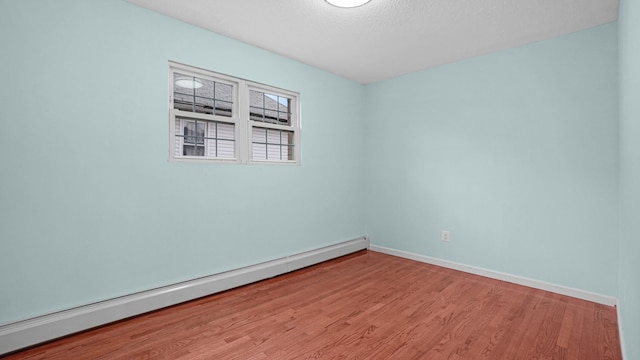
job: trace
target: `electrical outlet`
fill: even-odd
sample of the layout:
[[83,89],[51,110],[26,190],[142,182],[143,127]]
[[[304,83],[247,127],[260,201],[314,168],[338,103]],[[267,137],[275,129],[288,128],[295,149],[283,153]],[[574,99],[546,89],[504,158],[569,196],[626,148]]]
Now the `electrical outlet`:
[[441,240],[444,242],[448,242],[450,239],[450,235],[449,231],[445,230],[444,229],[441,233]]

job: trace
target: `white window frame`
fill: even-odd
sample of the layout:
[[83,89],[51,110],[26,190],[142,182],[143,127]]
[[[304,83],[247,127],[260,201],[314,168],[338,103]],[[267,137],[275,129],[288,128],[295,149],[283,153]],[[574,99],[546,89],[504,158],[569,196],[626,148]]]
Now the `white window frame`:
[[[251,82],[247,82],[247,95],[252,90],[266,93],[289,99],[289,106],[291,110],[290,125],[283,125],[251,120],[250,114],[246,114],[246,118],[248,122],[248,130],[247,135],[249,162],[254,164],[263,163],[299,163],[300,139],[299,130],[299,94],[289,91],[258,83]],[[252,159],[253,149],[253,132],[255,128],[264,128],[274,130],[281,130],[293,133],[293,160],[261,160]],[[250,108],[247,104],[246,109],[249,110]]]
[[[299,93],[286,90],[186,65],[175,62],[169,61],[169,156],[169,162],[227,163],[256,164],[300,164],[300,142]],[[219,115],[199,113],[174,109],[174,72],[226,84],[233,86],[232,97],[232,116],[228,117]],[[234,128],[234,158],[207,157],[208,149],[205,145],[205,156],[192,156],[176,155],[176,145],[178,141],[176,135],[176,123],[182,119],[233,124]],[[293,132],[293,160],[253,159],[253,132],[255,128],[263,128]],[[276,124],[250,120],[250,90],[257,91],[288,98],[291,115],[289,125]]]

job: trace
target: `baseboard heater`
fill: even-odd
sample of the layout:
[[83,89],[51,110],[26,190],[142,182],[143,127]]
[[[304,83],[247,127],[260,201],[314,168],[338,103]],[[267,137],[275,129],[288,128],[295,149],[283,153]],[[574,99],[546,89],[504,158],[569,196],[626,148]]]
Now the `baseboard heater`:
[[104,301],[30,319],[0,326],[0,355],[85,330],[191,300],[283,274],[361,250],[369,248],[369,241],[365,236],[356,239],[298,254],[193,280]]

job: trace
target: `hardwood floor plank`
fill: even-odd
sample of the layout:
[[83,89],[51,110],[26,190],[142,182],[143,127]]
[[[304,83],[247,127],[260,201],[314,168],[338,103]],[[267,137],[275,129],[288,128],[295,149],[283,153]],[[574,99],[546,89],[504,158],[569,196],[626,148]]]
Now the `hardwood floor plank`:
[[288,274],[91,330],[10,355],[5,359],[213,359],[433,359],[621,359],[615,308],[370,251],[363,251]]
[[557,346],[567,349],[570,340],[571,332],[574,321],[575,314],[575,310],[569,307],[566,310],[563,317],[559,334],[556,343]]

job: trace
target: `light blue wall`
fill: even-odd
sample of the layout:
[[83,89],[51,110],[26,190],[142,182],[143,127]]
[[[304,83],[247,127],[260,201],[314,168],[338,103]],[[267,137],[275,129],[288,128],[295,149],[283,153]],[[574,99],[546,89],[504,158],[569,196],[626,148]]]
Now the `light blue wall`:
[[[48,1],[0,1],[0,100],[0,324],[6,323],[289,255],[364,235],[363,190],[362,86],[316,69],[120,1],[80,0]],[[300,92],[302,107],[302,166],[265,166],[168,163],[168,59]]]
[[[367,231],[374,244],[612,296],[617,296],[618,238],[618,135],[617,24],[613,23],[588,30],[439,67],[378,83],[366,88],[366,122],[365,131],[367,190]],[[440,241],[440,230],[449,230],[452,238],[447,244]]]
[[620,321],[625,341],[626,360],[640,359],[640,270],[640,81],[640,2],[636,0],[622,0],[620,6],[619,32],[620,54],[620,206],[620,276],[619,307]]
[[[638,49],[630,35],[639,28],[628,19],[639,12],[627,2],[621,27],[622,59],[622,132],[618,130],[617,25],[613,24],[440,67],[364,87],[316,69],[119,1],[82,0],[40,1],[0,0],[0,74],[5,84],[0,91],[0,217],[0,324],[252,264],[368,234],[376,244],[613,296],[618,295],[618,180],[622,186],[620,272],[622,320],[628,339],[638,338],[640,292],[636,280],[639,230],[632,220],[638,218],[640,167],[637,161],[638,107],[629,100],[638,94]],[[167,68],[168,59],[301,92],[302,112],[302,166],[263,166],[168,163]],[[622,136],[621,158],[622,176],[618,179],[618,136]],[[451,242],[440,243],[440,230],[451,230]]]

